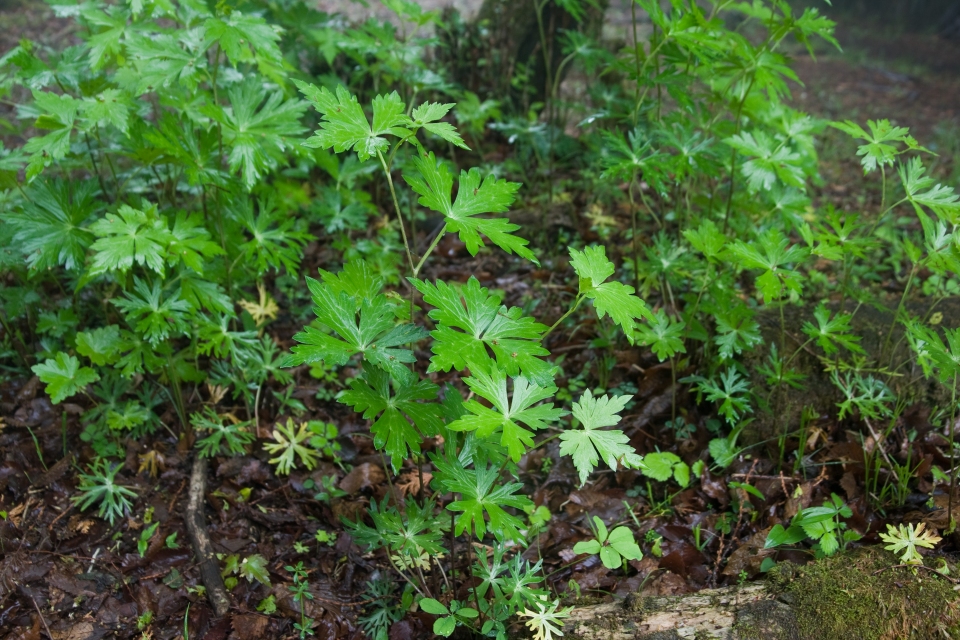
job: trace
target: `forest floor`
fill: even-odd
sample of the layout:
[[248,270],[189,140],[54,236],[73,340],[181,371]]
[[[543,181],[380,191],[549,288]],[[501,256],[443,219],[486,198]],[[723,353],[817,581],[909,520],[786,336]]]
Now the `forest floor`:
[[[383,468],[357,415],[316,397],[316,388],[305,386],[296,392],[314,417],[338,424],[344,468],[325,462],[312,472],[277,478],[258,443],[247,456],[212,461],[206,487],[208,530],[218,554],[263,557],[270,585],[241,579],[233,590],[230,614],[219,620],[196,590],[198,571],[183,522],[192,457],[163,431],[150,442],[129,443],[124,481],[138,491],[136,514],[149,509],[160,527],[142,554],[136,548],[144,527],[143,518],[122,519],[113,525],[71,506],[76,490],[75,457],[64,435],[65,424],[75,429],[81,407],[68,403],[53,407],[36,378],[0,383],[0,499],[0,509],[8,514],[0,523],[0,637],[9,640],[97,640],[102,637],[207,640],[293,638],[292,622],[299,617],[285,566],[304,561],[314,599],[306,602],[306,614],[316,620],[316,639],[364,638],[358,623],[366,582],[384,569],[375,557],[359,550],[340,523],[389,493]],[[751,482],[765,496],[754,508],[794,510],[836,493],[848,500],[855,512],[850,524],[874,544],[883,522],[944,520],[945,496],[918,495],[903,511],[872,512],[850,477],[861,447],[836,424],[820,423],[823,441],[816,446],[820,475],[773,475],[771,462],[759,454],[659,503],[630,489],[643,483],[636,472],[610,474],[581,490],[570,462],[557,461],[556,449],[539,450],[521,463],[522,478],[536,503],[546,505],[553,514],[530,553],[540,552],[551,587],[562,594],[574,580],[582,594],[681,594],[759,576],[766,533],[736,512],[728,534],[696,546],[694,528],[713,531],[737,497],[729,482]],[[951,157],[960,152],[960,46],[920,34],[879,34],[864,27],[837,34],[845,53],[822,51],[816,61],[797,50],[794,68],[805,85],[793,87],[794,104],[815,116],[850,119],[886,118],[910,128],[920,142],[941,153],[941,174],[956,177]],[[618,353],[614,376],[629,377],[638,389],[635,408],[622,424],[641,453],[657,447],[683,454],[706,449],[706,432],[678,442],[661,429],[671,405],[670,370],[637,349]],[[640,535],[653,530],[629,578],[605,568],[595,556],[573,564],[573,544],[587,533],[585,515],[622,515],[625,501],[640,515]],[[0,47],[4,52],[24,37],[52,43],[69,36],[71,24],[54,18],[42,4],[0,3]],[[452,243],[434,268],[450,280],[473,274],[516,299],[528,285],[504,260],[473,259]],[[862,174],[847,149],[826,143],[821,151],[827,161],[822,198],[850,208]],[[590,367],[594,356],[588,345],[574,341],[555,345],[553,352],[565,352],[567,371]],[[390,640],[428,636],[428,618],[413,615],[391,628]],[[331,475],[340,496],[316,501],[317,488]],[[416,492],[421,478],[413,470],[398,490]],[[258,612],[256,606],[272,594],[277,608],[272,616]],[[276,331],[280,344],[289,345],[294,326]],[[808,555],[786,552],[778,558],[806,562]],[[320,261],[317,253],[304,259],[305,272]],[[317,530],[330,532],[330,543],[316,542]],[[930,443],[928,455],[939,462],[939,449]],[[659,537],[659,556],[648,543]],[[536,272],[529,277],[549,279],[553,274]]]

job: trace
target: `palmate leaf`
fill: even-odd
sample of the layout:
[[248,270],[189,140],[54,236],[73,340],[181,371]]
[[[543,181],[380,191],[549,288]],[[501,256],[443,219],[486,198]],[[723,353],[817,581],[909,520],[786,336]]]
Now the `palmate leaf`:
[[282,268],[292,275],[297,275],[304,245],[314,237],[299,228],[296,217],[283,215],[271,197],[257,199],[256,214],[253,205],[247,198],[242,198],[227,210],[229,215],[240,223],[251,239],[239,246],[246,264],[256,269],[259,276],[271,269],[278,271]]
[[499,297],[489,293],[474,276],[463,287],[455,288],[442,281],[435,284],[415,279],[410,280],[422,294],[426,303],[436,307],[427,314],[437,323],[437,327],[431,334],[435,341],[432,348],[433,354],[428,372],[466,369],[469,362],[486,362],[488,348],[492,351],[499,366],[512,376],[523,375],[530,381],[542,386],[552,385],[554,366],[541,358],[550,354],[538,341],[547,327],[528,317],[523,317],[521,308],[503,306]]
[[88,385],[100,379],[99,375],[91,367],[81,367],[78,359],[63,352],[58,352],[55,359],[48,359],[43,363],[33,365],[32,370],[45,385],[45,389],[53,404],[58,404],[67,398],[83,390]]
[[913,350],[927,377],[931,376],[936,371],[941,382],[948,383],[952,382],[956,376],[960,376],[960,328],[944,329],[946,344],[941,338],[938,332],[916,321],[907,324],[908,336]]
[[386,95],[379,95],[373,99],[373,122],[372,127],[355,96],[342,86],[338,86],[335,95],[324,87],[320,88],[305,82],[294,80],[296,85],[322,115],[323,119],[316,134],[305,142],[305,146],[325,149],[332,148],[338,153],[351,149],[356,151],[360,160],[365,161],[388,149],[389,143],[384,136],[388,134],[403,137],[412,133],[406,128],[412,125],[412,121],[405,113],[405,105],[396,91]]
[[433,555],[438,555],[444,552],[443,541],[443,532],[449,528],[448,519],[439,517],[435,510],[435,505],[432,500],[426,500],[421,506],[415,501],[408,501],[402,515],[394,505],[387,505],[391,497],[387,496],[379,504],[373,499],[368,512],[375,526],[371,527],[360,520],[356,522],[344,521],[345,525],[355,540],[373,550],[385,546],[392,552],[403,552],[413,555],[418,555],[423,552]]
[[827,355],[832,355],[838,352],[840,347],[844,348],[853,353],[863,354],[865,350],[858,344],[862,337],[852,335],[850,323],[852,319],[852,315],[844,313],[839,313],[831,319],[830,312],[822,302],[814,311],[814,316],[817,322],[817,327],[807,321],[803,324],[802,330],[805,334],[814,339]]
[[62,266],[71,271],[82,267],[87,249],[94,240],[93,234],[83,226],[85,222],[100,204],[95,198],[98,188],[94,181],[76,181],[68,182],[55,180],[36,182],[28,190],[29,199],[24,202],[22,210],[6,214],[5,222],[14,228],[13,238],[16,249],[25,255],[27,264],[31,270],[43,270],[58,266]]
[[933,211],[941,218],[952,223],[956,223],[960,212],[960,198],[951,187],[936,183],[933,178],[924,175],[926,171],[920,158],[915,156],[897,168],[908,199],[915,207],[925,207]]
[[340,396],[340,402],[352,407],[367,419],[376,419],[371,428],[375,448],[384,450],[389,457],[395,469],[399,469],[404,459],[411,453],[420,455],[420,444],[424,438],[434,436],[443,424],[441,406],[435,402],[431,403],[419,402],[423,400],[435,400],[438,395],[438,386],[426,381],[418,381],[412,384],[401,385],[391,394],[390,375],[378,367],[364,363],[364,371],[360,378],[355,378],[349,382],[351,388]]
[[461,148],[469,150],[459,134],[451,124],[438,121],[444,117],[455,104],[423,103],[412,111],[413,122],[411,126],[415,128],[422,128],[450,143]]
[[523,535],[519,532],[523,525],[521,520],[505,511],[504,507],[522,508],[534,505],[528,497],[516,494],[524,486],[518,482],[499,482],[500,474],[496,467],[486,465],[475,469],[465,469],[458,459],[447,460],[436,456],[433,461],[437,471],[434,480],[446,491],[462,494],[461,499],[448,504],[447,509],[454,512],[463,512],[455,518],[455,534],[459,536],[465,532],[475,531],[478,539],[482,540],[488,529],[499,540],[523,541]]
[[312,470],[316,465],[319,452],[308,445],[312,434],[308,429],[308,422],[302,422],[297,426],[291,417],[284,423],[279,421],[272,432],[273,442],[264,442],[263,449],[277,456],[270,459],[268,463],[275,464],[277,475],[289,475],[290,471],[295,468],[297,457],[307,470]]
[[116,214],[108,214],[102,219],[93,224],[89,229],[99,238],[91,245],[94,253],[88,276],[94,276],[111,271],[127,272],[134,264],[144,266],[163,276],[167,246],[173,238],[167,227],[166,220],[158,214],[156,205],[150,205],[144,210],[137,209],[125,204],[120,206]]
[[249,190],[257,183],[265,172],[275,169],[279,162],[286,161],[286,153],[291,145],[289,137],[298,135],[306,130],[299,123],[307,107],[306,103],[295,99],[284,101],[282,92],[278,91],[268,94],[259,80],[252,79],[228,90],[231,107],[228,111],[217,105],[210,105],[202,111],[222,125],[225,144],[231,149],[228,159],[230,170],[241,172],[244,185]]
[[94,364],[101,366],[112,364],[117,360],[124,344],[121,335],[119,325],[109,325],[88,331],[78,332],[76,336],[76,349],[78,353],[90,359]]
[[119,69],[117,76],[123,87],[137,95],[161,89],[177,83],[194,90],[207,71],[207,58],[204,54],[207,50],[206,31],[202,26],[190,29],[183,29],[174,34],[157,33],[145,34],[134,34],[125,41],[126,55],[132,66]]
[[31,137],[24,145],[23,150],[31,156],[26,170],[26,177],[28,181],[33,179],[52,163],[63,159],[70,150],[70,141],[81,102],[68,95],[58,95],[51,92],[34,91],[35,110],[41,113],[34,124],[35,128],[50,131],[47,135]]
[[137,373],[156,372],[165,362],[166,350],[153,348],[147,341],[138,337],[133,333],[116,325],[110,325],[89,331],[77,333],[76,346],[78,353],[89,358],[96,365],[115,365],[123,375],[128,377]]
[[[219,137],[215,128],[209,130],[197,129],[188,118],[164,112],[157,124],[142,132],[141,154],[151,164],[171,164],[183,169],[185,177],[191,186],[208,185],[222,185],[225,180],[220,168],[220,154]],[[136,141],[141,140],[136,136],[130,136]]]
[[456,201],[452,200],[453,177],[445,164],[438,164],[433,152],[420,155],[412,161],[420,175],[404,175],[404,179],[419,196],[418,203],[443,215],[446,221],[445,231],[457,233],[471,255],[475,255],[484,245],[481,234],[508,253],[514,253],[537,264],[537,259],[527,246],[529,241],[512,234],[521,227],[512,223],[506,218],[477,218],[482,214],[507,212],[521,184],[498,179],[492,175],[482,178],[479,168],[474,168],[469,171],[460,171]]
[[379,294],[385,283],[384,278],[368,263],[364,259],[348,261],[339,273],[335,274],[323,270],[319,270],[323,283],[338,294],[342,292],[359,299],[371,299]]
[[649,325],[639,325],[634,338],[643,345],[649,346],[661,362],[672,357],[677,353],[686,353],[683,338],[684,322],[679,320],[673,320],[660,308]]
[[913,524],[900,524],[898,529],[892,525],[887,524],[887,533],[880,533],[881,539],[888,544],[883,548],[900,555],[900,561],[905,564],[923,564],[923,558],[918,551],[918,547],[931,549],[943,539],[934,530],[924,531],[926,523],[920,522],[915,529]]
[[494,364],[487,372],[485,366],[474,362],[468,362],[473,376],[463,379],[469,388],[477,395],[490,401],[494,408],[489,408],[472,399],[462,404],[470,413],[449,424],[448,428],[455,431],[474,431],[477,438],[488,439],[500,432],[499,443],[505,447],[513,460],[518,461],[528,448],[533,448],[533,430],[543,429],[567,413],[563,410],[555,408],[552,403],[533,406],[538,402],[554,396],[557,390],[555,386],[541,387],[528,381],[525,377],[519,376],[514,379],[512,400],[508,400],[507,374]]
[[748,181],[750,191],[771,190],[778,180],[786,185],[802,189],[804,185],[804,175],[800,155],[792,151],[783,143],[758,130],[753,133],[746,132],[732,136],[724,142],[750,158],[742,165],[741,170]]
[[411,350],[396,348],[402,345],[420,340],[428,334],[421,328],[411,324],[395,325],[395,304],[379,293],[371,298],[359,298],[311,278],[306,279],[316,306],[314,310],[321,327],[333,331],[334,336],[312,324],[293,337],[300,345],[294,346],[284,362],[284,367],[323,361],[327,365],[344,365],[352,355],[361,354],[365,360],[382,368],[399,381],[410,383],[415,375],[403,365],[414,362],[415,358]]
[[750,389],[749,384],[734,367],[730,366],[720,376],[722,387],[714,381],[698,376],[693,376],[682,379],[681,382],[694,382],[698,384],[698,391],[706,395],[708,401],[720,401],[719,413],[725,416],[729,424],[735,424],[742,413],[751,411],[749,396]]
[[579,278],[579,293],[592,301],[600,319],[607,315],[622,328],[629,341],[633,343],[637,321],[642,318],[653,319],[653,315],[642,300],[635,295],[633,288],[616,281],[605,282],[615,271],[613,263],[608,260],[603,246],[587,247],[582,251],[570,248],[571,264]]
[[621,419],[620,413],[630,399],[630,395],[594,397],[588,388],[578,402],[573,404],[573,415],[581,424],[582,429],[566,430],[559,436],[561,440],[560,455],[571,455],[582,485],[597,466],[598,461],[602,458],[610,468],[616,470],[619,465],[629,468],[638,468],[642,459],[628,443],[630,439],[620,430],[600,430],[604,427],[616,425]]
[[245,62],[257,62],[260,72],[270,76],[276,83],[283,79],[283,74],[280,70],[282,63],[282,54],[278,45],[280,38],[279,28],[269,24],[261,17],[243,13],[234,9],[226,16],[208,18],[204,24],[207,39],[217,40],[230,61],[235,65]]
[[801,262],[808,254],[807,250],[797,245],[790,246],[789,238],[778,229],[770,229],[759,237],[759,243],[749,243],[738,241],[728,247],[727,253],[744,268],[753,269],[760,269],[764,271],[755,281],[755,285],[767,303],[779,298],[787,291],[802,293],[801,273],[785,266]]
[[91,34],[86,40],[90,64],[96,70],[108,64],[113,57],[121,53],[123,40],[128,32],[132,31],[131,12],[122,6],[114,6],[106,7],[107,11],[103,11],[94,3],[79,5],[80,14],[88,24]]
[[745,349],[749,350],[762,343],[759,324],[754,320],[754,314],[750,308],[742,304],[731,304],[722,308],[719,304],[716,309],[711,309],[716,320],[717,335],[713,339],[718,348],[718,353],[722,359],[727,360],[739,354]]
[[202,275],[205,260],[225,253],[221,246],[211,240],[210,235],[204,225],[202,216],[198,213],[189,215],[184,212],[178,212],[174,221],[166,251],[168,265],[174,267],[182,261],[186,266],[198,274]]
[[187,329],[186,315],[190,310],[190,305],[179,297],[179,289],[168,296],[164,296],[160,282],[155,282],[151,285],[135,276],[133,291],[124,292],[124,298],[113,299],[112,302],[123,311],[125,318],[151,345],[155,346],[173,336],[185,333]]
[[858,147],[857,155],[862,156],[861,163],[864,168],[864,174],[871,172],[879,166],[892,165],[895,157],[900,151],[894,143],[900,143],[912,150],[929,151],[917,144],[916,140],[909,134],[909,129],[905,127],[893,126],[887,119],[876,121],[868,120],[867,125],[871,132],[868,133],[859,125],[851,121],[837,122],[831,122],[829,125],[846,133],[855,139],[867,142]]

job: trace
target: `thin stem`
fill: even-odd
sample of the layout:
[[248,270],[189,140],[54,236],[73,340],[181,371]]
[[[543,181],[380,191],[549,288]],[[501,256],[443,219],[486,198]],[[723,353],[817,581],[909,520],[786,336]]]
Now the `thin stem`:
[[[736,168],[737,152],[736,148],[732,148],[731,153],[731,164],[730,185],[724,219],[723,231],[724,235],[727,233],[736,179]],[[755,81],[756,75],[754,74],[751,78],[749,83],[741,98],[737,108],[735,128],[735,135],[740,133],[741,127],[742,110],[746,100],[749,95]]]
[[951,466],[950,473],[950,490],[948,496],[948,527],[953,528],[952,507],[955,483],[955,434],[957,398],[957,389],[958,377],[955,373],[951,402],[951,408],[949,434]]
[[410,266],[411,272],[415,273],[416,268],[413,259],[405,227],[391,174],[387,164],[381,152],[378,149],[377,155],[385,174],[388,183],[399,224],[407,258]]
[[642,71],[640,56],[640,46],[638,38],[636,8],[638,2],[631,2],[631,17],[635,64],[636,68],[635,105],[633,116],[633,124],[636,128],[639,113],[638,108],[640,97],[640,79]]
[[[887,333],[883,346],[880,352],[880,357],[884,358],[887,352],[893,332],[899,319],[905,303],[908,294],[912,286],[912,283],[919,268],[919,263],[915,263],[912,268],[905,287],[894,315],[890,328]],[[892,362],[892,353],[891,355],[891,364]]]
[[578,295],[575,303],[571,309],[570,309],[557,320],[541,337],[541,344],[545,339],[555,329],[578,308],[584,298],[582,295]]
[[436,234],[434,239],[416,265],[413,269],[413,277],[416,278],[423,266],[427,258],[437,246],[439,242],[445,234],[445,229],[442,229]]
[[90,159],[100,187],[105,197],[109,197],[101,174],[93,152],[88,132],[84,132],[84,137]]
[[[633,188],[636,183],[636,174],[634,174],[628,186],[628,198],[630,203],[632,234],[631,240],[633,257],[633,267],[635,279],[635,289],[638,295],[640,291],[639,258],[639,251],[637,243],[637,216],[636,205],[633,194]],[[631,6],[635,6],[634,2]]]

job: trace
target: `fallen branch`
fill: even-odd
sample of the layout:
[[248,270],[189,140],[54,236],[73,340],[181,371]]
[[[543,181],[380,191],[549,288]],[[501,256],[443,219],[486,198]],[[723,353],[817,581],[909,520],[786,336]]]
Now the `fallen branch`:
[[959,580],[924,565],[907,565],[925,572],[912,574],[888,571],[903,565],[890,565],[893,555],[876,547],[867,547],[801,566],[781,562],[763,581],[675,596],[643,596],[632,594],[622,601],[574,608],[563,629],[563,640],[658,640],[683,638],[741,640],[844,640],[871,637],[956,637],[960,624],[960,596],[952,585]]
[[791,637],[783,634],[790,626],[784,627],[779,623],[785,619],[797,625],[788,605],[772,599],[765,584],[751,584],[742,588],[732,587],[702,591],[684,596],[662,597],[647,597],[631,596],[624,601],[575,609],[564,627],[564,638],[580,640],[633,640],[637,638],[741,638],[736,629],[751,620],[751,627],[762,621],[764,628],[763,638]]
[[203,510],[207,468],[207,460],[198,454],[194,460],[189,486],[187,510],[184,519],[194,554],[198,563],[202,582],[209,600],[217,617],[222,617],[227,613],[230,603],[220,571],[219,565],[208,534]]

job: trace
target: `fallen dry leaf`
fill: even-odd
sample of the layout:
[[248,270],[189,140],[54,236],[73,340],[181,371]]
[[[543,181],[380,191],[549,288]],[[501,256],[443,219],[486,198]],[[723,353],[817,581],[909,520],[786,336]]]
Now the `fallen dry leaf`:
[[386,476],[381,467],[371,463],[363,463],[355,467],[340,481],[339,488],[351,495],[355,494],[361,490],[373,488],[386,480]]

